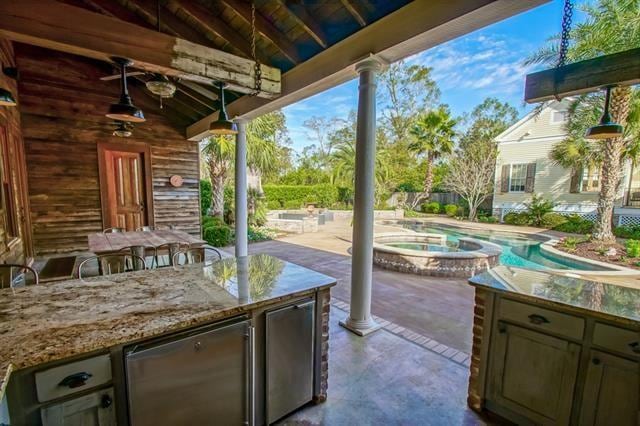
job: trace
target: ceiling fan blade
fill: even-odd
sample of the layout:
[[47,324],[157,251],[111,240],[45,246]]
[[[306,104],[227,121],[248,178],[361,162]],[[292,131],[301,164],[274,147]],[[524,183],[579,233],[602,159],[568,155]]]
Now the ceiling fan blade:
[[[120,78],[120,74],[115,74],[113,75],[101,77],[100,78],[101,81],[106,81],[115,80]],[[141,75],[145,75],[145,72],[134,71],[132,72],[127,72],[126,75],[128,77],[138,76]]]

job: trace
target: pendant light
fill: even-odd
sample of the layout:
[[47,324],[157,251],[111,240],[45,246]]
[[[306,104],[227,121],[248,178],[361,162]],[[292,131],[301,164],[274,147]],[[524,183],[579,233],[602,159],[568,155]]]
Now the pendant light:
[[[0,106],[5,106],[12,107],[18,105],[12,93],[8,90],[0,87]],[[15,70],[15,68],[7,68],[3,67],[3,73],[10,77],[15,78],[15,75],[10,72],[10,70]]]
[[142,110],[133,105],[131,98],[128,94],[126,76],[126,67],[132,65],[131,61],[127,59],[118,57],[115,57],[111,59],[120,66],[121,94],[119,102],[110,105],[108,113],[105,115],[109,118],[119,121],[136,122],[138,123],[146,121]]
[[238,133],[236,124],[229,120],[226,111],[225,105],[224,90],[225,84],[219,81],[217,85],[219,92],[220,109],[218,113],[218,119],[210,124],[209,133],[215,135],[233,135]]
[[[152,93],[160,97],[160,108],[162,108],[162,102],[163,98],[172,98],[176,90],[176,86],[165,76],[160,74],[155,74],[152,79],[145,83],[147,89]],[[161,7],[160,2],[161,1],[157,0],[156,4],[157,12],[157,31],[161,33],[161,24],[160,15]]]
[[591,139],[595,140],[616,138],[622,136],[625,128],[619,124],[614,122],[609,112],[611,87],[610,86],[606,88],[604,111],[599,123],[599,124],[588,129],[585,136],[586,139]]
[[117,125],[114,131],[113,130],[113,135],[118,137],[122,137],[126,138],[131,136],[132,135],[132,131],[131,130],[132,124],[128,123],[124,121],[117,121],[116,123]]

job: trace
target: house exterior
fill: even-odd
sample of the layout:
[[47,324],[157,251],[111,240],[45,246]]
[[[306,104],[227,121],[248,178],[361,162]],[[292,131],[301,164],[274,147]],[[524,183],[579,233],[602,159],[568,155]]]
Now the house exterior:
[[[541,110],[531,112],[502,133],[496,139],[499,151],[496,164],[493,203],[493,215],[502,219],[507,212],[524,210],[534,194],[539,195],[554,202],[556,211],[563,214],[578,214],[587,219],[594,219],[600,186],[598,169],[578,170],[568,169],[554,163],[550,157],[551,148],[566,137],[565,125],[568,117],[568,110],[571,100],[566,99],[561,101],[551,101],[544,104]],[[640,223],[640,182],[640,172],[637,168],[633,169],[630,162],[624,166],[623,182],[618,191],[614,220],[619,224]]]

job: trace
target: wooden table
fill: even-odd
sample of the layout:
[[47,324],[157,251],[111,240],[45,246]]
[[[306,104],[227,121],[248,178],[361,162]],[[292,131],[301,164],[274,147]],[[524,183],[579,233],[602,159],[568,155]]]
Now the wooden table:
[[203,245],[207,242],[199,238],[185,232],[174,230],[153,230],[155,231],[135,232],[109,233],[93,233],[88,236],[88,240],[89,250],[97,255],[108,254],[118,252],[127,247],[133,246],[156,247],[163,244],[174,243],[187,243],[192,247],[198,247]]

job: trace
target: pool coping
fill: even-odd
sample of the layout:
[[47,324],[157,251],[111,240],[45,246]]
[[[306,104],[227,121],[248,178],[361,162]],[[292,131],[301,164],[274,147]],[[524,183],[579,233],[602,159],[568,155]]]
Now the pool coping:
[[[584,275],[591,276],[627,276],[640,275],[640,270],[628,268],[575,255],[559,250],[555,246],[561,241],[556,237],[552,237],[543,233],[534,233],[525,231],[497,230],[486,228],[485,231],[512,234],[519,234],[528,236],[541,241],[540,247],[542,251],[545,251],[554,255],[587,264],[595,265],[607,269],[603,270],[558,269],[552,268],[548,268],[543,271],[552,272],[558,274],[578,276]],[[481,230],[475,227],[468,227],[445,224],[427,220],[413,219],[385,219],[379,222],[386,222],[379,225],[392,226],[397,225],[400,221],[411,224],[424,225],[429,224],[447,228],[475,231]],[[389,224],[392,220],[396,224]],[[416,233],[416,231],[408,230]],[[407,229],[398,227],[400,229]]]
[[459,240],[467,241],[479,246],[477,249],[467,251],[447,252],[432,252],[421,250],[406,249],[393,247],[376,242],[376,238],[384,237],[407,236],[407,235],[428,238],[446,238],[446,234],[428,233],[423,233],[412,231],[412,233],[400,233],[396,232],[374,233],[373,249],[384,252],[409,256],[431,258],[449,258],[464,259],[485,258],[495,254],[495,251],[502,252],[502,248],[497,244],[468,237],[459,238]]

